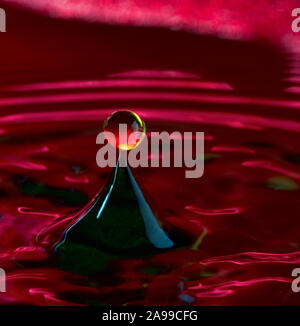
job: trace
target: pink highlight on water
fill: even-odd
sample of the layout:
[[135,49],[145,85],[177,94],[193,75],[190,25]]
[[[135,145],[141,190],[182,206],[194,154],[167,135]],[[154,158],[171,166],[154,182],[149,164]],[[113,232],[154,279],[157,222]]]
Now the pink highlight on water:
[[270,161],[258,161],[252,160],[254,161],[246,161],[242,163],[243,166],[248,167],[264,168],[265,169],[283,174],[295,179],[300,180],[300,173],[294,172],[288,169],[278,166],[279,165],[275,163]]
[[234,215],[243,212],[243,208],[239,207],[226,208],[222,209],[206,209],[194,206],[185,206],[185,209],[199,215],[214,215]]
[[232,152],[241,153],[250,154],[254,155],[255,154],[255,150],[252,149],[247,147],[231,146],[222,146],[218,145],[220,146],[213,146],[211,149],[212,152]]

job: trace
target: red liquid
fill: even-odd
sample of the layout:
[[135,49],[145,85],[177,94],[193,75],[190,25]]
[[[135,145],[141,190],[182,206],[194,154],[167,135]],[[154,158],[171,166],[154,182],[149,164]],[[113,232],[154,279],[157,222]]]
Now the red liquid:
[[[291,292],[291,270],[300,266],[299,217],[299,196],[300,174],[299,161],[300,103],[298,94],[284,91],[284,87],[291,86],[290,91],[297,91],[297,84],[287,85],[282,78],[284,74],[284,56],[274,49],[249,42],[239,43],[200,36],[154,29],[110,27],[99,25],[93,27],[82,23],[62,22],[52,25],[50,20],[12,11],[18,18],[18,24],[11,26],[11,34],[5,35],[2,59],[0,114],[1,141],[0,180],[1,197],[0,240],[0,267],[7,271],[7,292],[0,295],[1,304],[66,305],[89,304],[167,304],[182,305],[299,304],[300,296]],[[95,143],[96,135],[101,131],[103,122],[112,111],[126,108],[133,110],[146,122],[148,131],[205,131],[205,151],[207,155],[204,176],[199,179],[185,179],[184,169],[172,168],[142,168],[133,171],[154,211],[161,219],[174,224],[200,240],[190,247],[173,251],[147,259],[123,260],[116,262],[114,273],[91,278],[71,274],[57,269],[46,250],[49,240],[35,237],[59,219],[70,217],[84,206],[62,196],[58,190],[80,195],[83,203],[85,196],[92,200],[104,184],[110,170],[97,168],[95,156],[99,148]],[[27,189],[29,181],[47,185],[47,191],[38,194]],[[158,62],[145,45],[151,48],[157,40]],[[210,48],[207,53],[196,46],[200,42]],[[128,46],[128,38],[139,41]],[[23,21],[24,35],[18,31]],[[93,39],[97,36],[101,40],[96,45]],[[142,43],[146,32],[149,40]],[[174,50],[177,43],[185,45]],[[220,64],[220,69],[215,68],[216,62]],[[164,45],[166,39],[171,41]]]

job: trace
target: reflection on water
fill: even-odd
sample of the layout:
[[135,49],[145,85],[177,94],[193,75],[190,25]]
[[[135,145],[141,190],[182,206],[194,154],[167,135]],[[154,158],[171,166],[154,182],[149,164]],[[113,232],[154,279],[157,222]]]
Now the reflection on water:
[[[299,225],[298,221],[300,172],[299,161],[300,103],[298,94],[297,57],[284,55],[262,44],[229,41],[179,32],[99,26],[95,29],[80,23],[59,23],[64,33],[51,35],[49,25],[41,24],[42,18],[22,16],[19,12],[20,20],[30,20],[26,28],[31,29],[39,22],[41,30],[49,36],[48,43],[32,52],[32,45],[46,37],[43,33],[25,37],[31,45],[20,58],[18,51],[24,43],[12,44],[9,39],[5,40],[8,50],[2,53],[0,111],[0,203],[1,207],[0,230],[0,266],[7,271],[7,292],[0,300],[4,304],[18,303],[52,305],[103,304],[192,304],[199,305],[222,304],[298,304],[300,299],[291,292],[291,271],[300,264]],[[95,159],[98,148],[95,141],[104,120],[113,110],[130,108],[142,117],[150,131],[205,131],[205,173],[201,179],[185,179],[184,169],[172,168],[136,168],[134,173],[140,185],[149,196],[153,210],[162,219],[191,234],[196,239],[192,246],[146,258],[116,261],[112,273],[88,278],[59,270],[46,249],[51,240],[51,234],[42,232],[55,222],[71,218],[103,187],[111,170],[98,168]],[[153,54],[153,41],[128,45],[128,37],[142,41],[146,32],[152,41],[160,34],[157,45],[157,56]],[[73,31],[85,37],[80,47]],[[99,33],[101,42],[95,45],[92,41]],[[12,33],[17,40],[20,36],[13,26]],[[206,44],[205,52],[202,47],[193,44]],[[65,45],[64,38],[68,39],[69,48]],[[169,37],[170,43],[163,45]],[[127,41],[122,44],[126,34]]]
[[[290,272],[300,261],[297,218],[300,172],[297,158],[299,154],[298,137],[300,130],[298,107],[300,103],[294,98],[276,98],[271,96],[239,95],[222,83],[212,83],[182,75],[159,78],[145,72],[143,78],[123,75],[92,81],[75,81],[11,85],[0,101],[4,111],[0,117],[2,132],[0,139],[2,148],[1,161],[1,264],[8,272],[8,291],[5,297],[8,302],[39,304],[146,304],[150,303],[195,304],[223,304],[258,303],[287,303],[295,300],[290,292]],[[105,183],[109,170],[97,168],[95,160],[97,149],[95,140],[105,118],[116,108],[124,108],[127,99],[138,114],[146,121],[150,131],[172,130],[205,131],[205,173],[201,179],[185,179],[182,169],[140,168],[133,172],[148,194],[157,214],[163,219],[190,233],[198,242],[190,247],[146,259],[122,260],[115,265],[113,275],[87,278],[58,270],[45,249],[52,239],[42,237],[43,230],[55,222],[73,216],[85,203],[85,196],[91,199]],[[104,97],[106,107],[97,108]],[[165,296],[160,296],[162,283],[166,292]]]

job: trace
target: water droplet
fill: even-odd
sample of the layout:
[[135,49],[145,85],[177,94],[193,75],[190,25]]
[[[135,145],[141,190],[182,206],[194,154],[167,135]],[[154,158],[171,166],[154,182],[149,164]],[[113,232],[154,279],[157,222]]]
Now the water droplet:
[[[107,132],[111,132],[114,136],[116,140],[116,146],[120,149],[125,150],[130,150],[136,147],[142,140],[145,135],[146,127],[144,121],[135,113],[126,109],[121,111],[117,111],[111,114],[104,122],[103,129]],[[137,135],[136,140],[130,140],[129,136],[134,133]],[[115,142],[107,135],[107,139],[111,144],[115,144]],[[127,128],[121,128],[125,126]]]

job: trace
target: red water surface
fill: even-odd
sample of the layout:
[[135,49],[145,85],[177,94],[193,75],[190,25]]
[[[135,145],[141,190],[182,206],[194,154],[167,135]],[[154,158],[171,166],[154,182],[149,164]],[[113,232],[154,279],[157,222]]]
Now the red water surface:
[[[6,6],[6,1],[2,1],[9,19],[8,32],[0,34],[1,49],[0,58],[0,265],[7,273],[7,293],[0,293],[1,304],[58,305],[94,305],[98,304],[127,305],[171,304],[176,305],[267,305],[300,304],[300,295],[291,291],[291,271],[300,265],[299,216],[300,151],[299,147],[300,113],[298,55],[293,46],[295,37],[290,30],[290,10],[294,5],[294,1],[278,1],[271,7],[279,18],[272,31],[270,20],[261,18],[272,1],[262,1],[257,15],[253,15],[253,8],[242,6],[241,1],[231,1],[236,18],[222,25],[216,17],[224,18],[225,1],[210,2],[205,6],[207,19],[214,28],[203,29],[205,12],[189,9],[175,1],[169,2],[172,9],[181,13],[178,19],[186,23],[174,28],[164,10],[159,17],[160,1],[148,2],[139,13],[127,3],[124,17],[113,10],[101,11],[95,1],[35,1],[31,2],[33,12]],[[116,261],[113,272],[92,277],[77,275],[59,270],[46,249],[48,239],[42,236],[57,220],[70,218],[100,191],[108,178],[109,169],[99,169],[96,164],[96,137],[108,115],[117,109],[130,109],[138,113],[146,123],[148,131],[205,131],[205,175],[199,179],[185,179],[185,168],[140,168],[132,170],[155,213],[163,220],[175,225],[191,235],[196,241],[190,246],[147,258]],[[196,33],[187,32],[190,21],[198,23]],[[199,8],[198,2],[188,0],[189,8]],[[35,185],[34,191],[28,191],[28,184]],[[48,190],[40,193],[41,185]],[[123,25],[105,25],[109,22]]]

